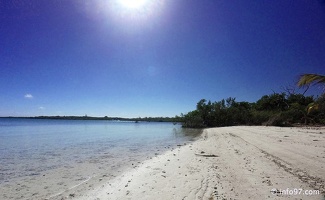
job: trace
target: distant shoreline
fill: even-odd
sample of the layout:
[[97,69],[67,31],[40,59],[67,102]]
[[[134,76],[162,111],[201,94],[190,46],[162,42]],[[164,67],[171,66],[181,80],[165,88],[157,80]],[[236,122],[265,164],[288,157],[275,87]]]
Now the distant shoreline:
[[174,117],[148,117],[140,118],[142,117],[134,118],[112,117],[106,117],[108,116],[102,117],[82,116],[45,116],[25,117],[17,117],[10,116],[6,117],[0,117],[0,119],[6,118],[23,119],[44,119],[63,120],[98,120],[117,121],[125,121],[144,122],[168,122],[179,123],[182,121],[178,118]]

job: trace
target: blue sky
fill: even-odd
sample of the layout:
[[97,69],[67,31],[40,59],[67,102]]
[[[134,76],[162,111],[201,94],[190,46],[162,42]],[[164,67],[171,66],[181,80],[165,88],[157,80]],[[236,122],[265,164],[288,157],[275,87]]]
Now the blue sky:
[[[46,1],[32,0],[30,1],[0,1],[0,116],[76,115],[133,117],[158,116],[173,116],[193,110],[199,100],[203,98],[218,101],[223,98],[234,97],[239,101],[256,101],[263,95],[281,91],[281,87],[294,84],[301,73],[316,73],[325,74],[325,2],[318,0],[249,1],[243,0],[230,1],[222,0],[149,0],[139,7],[131,8],[121,2],[124,0],[88,0]],[[310,96],[320,94],[324,88],[314,87],[309,92]]]

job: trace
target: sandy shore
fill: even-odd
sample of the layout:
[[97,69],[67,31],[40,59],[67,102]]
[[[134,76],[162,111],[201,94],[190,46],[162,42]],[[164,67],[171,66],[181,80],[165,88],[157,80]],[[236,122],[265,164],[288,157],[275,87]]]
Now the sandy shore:
[[[24,181],[18,182],[14,185],[6,185],[0,188],[1,199],[46,199],[53,200],[76,199],[88,200],[141,199],[169,200],[196,199],[293,199],[325,199],[325,127],[317,128],[291,128],[247,126],[229,127],[205,129],[199,139],[193,142],[179,145],[163,153],[151,152],[146,161],[140,161],[134,158],[132,161],[128,160],[116,164],[116,171],[114,166],[105,167],[108,163],[113,161],[103,159],[81,165],[71,174],[71,170],[58,169],[50,174],[45,174],[28,181],[34,187],[28,187]],[[72,181],[62,184],[55,183],[62,177],[75,177]],[[291,195],[272,193],[273,189],[276,193],[281,190],[292,192]],[[313,195],[304,195],[305,191]],[[103,170],[99,174],[98,170]],[[320,194],[315,194],[318,190]]]
[[[206,129],[199,140],[189,144],[184,145],[148,160],[128,171],[108,181],[104,182],[81,193],[75,193],[65,194],[64,199],[184,199],[304,199],[324,199],[325,189],[325,128],[290,128],[268,127],[249,127],[239,126],[231,127]],[[285,190],[293,194],[275,194],[270,191],[274,190],[278,191]],[[309,193],[313,195],[305,195]]]

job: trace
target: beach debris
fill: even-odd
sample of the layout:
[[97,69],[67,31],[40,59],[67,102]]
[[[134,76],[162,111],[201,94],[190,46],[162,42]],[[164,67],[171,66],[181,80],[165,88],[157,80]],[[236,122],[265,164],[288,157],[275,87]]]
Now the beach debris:
[[76,194],[73,193],[69,194],[69,197],[75,197],[75,195]]
[[212,154],[196,154],[194,155],[205,157],[220,157],[218,155]]

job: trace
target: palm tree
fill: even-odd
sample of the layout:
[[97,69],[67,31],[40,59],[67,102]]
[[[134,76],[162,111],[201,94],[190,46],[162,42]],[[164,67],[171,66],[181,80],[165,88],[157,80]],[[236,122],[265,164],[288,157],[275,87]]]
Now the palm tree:
[[[325,77],[324,75],[314,74],[305,74],[301,75],[299,80],[297,84],[300,87],[307,87],[307,88],[304,93],[307,91],[310,85],[310,84],[314,83],[315,84],[323,84],[325,87]],[[307,111],[307,115],[314,111],[319,110],[320,104],[316,102],[313,102],[308,105],[306,109]],[[307,123],[307,121],[304,122]]]

